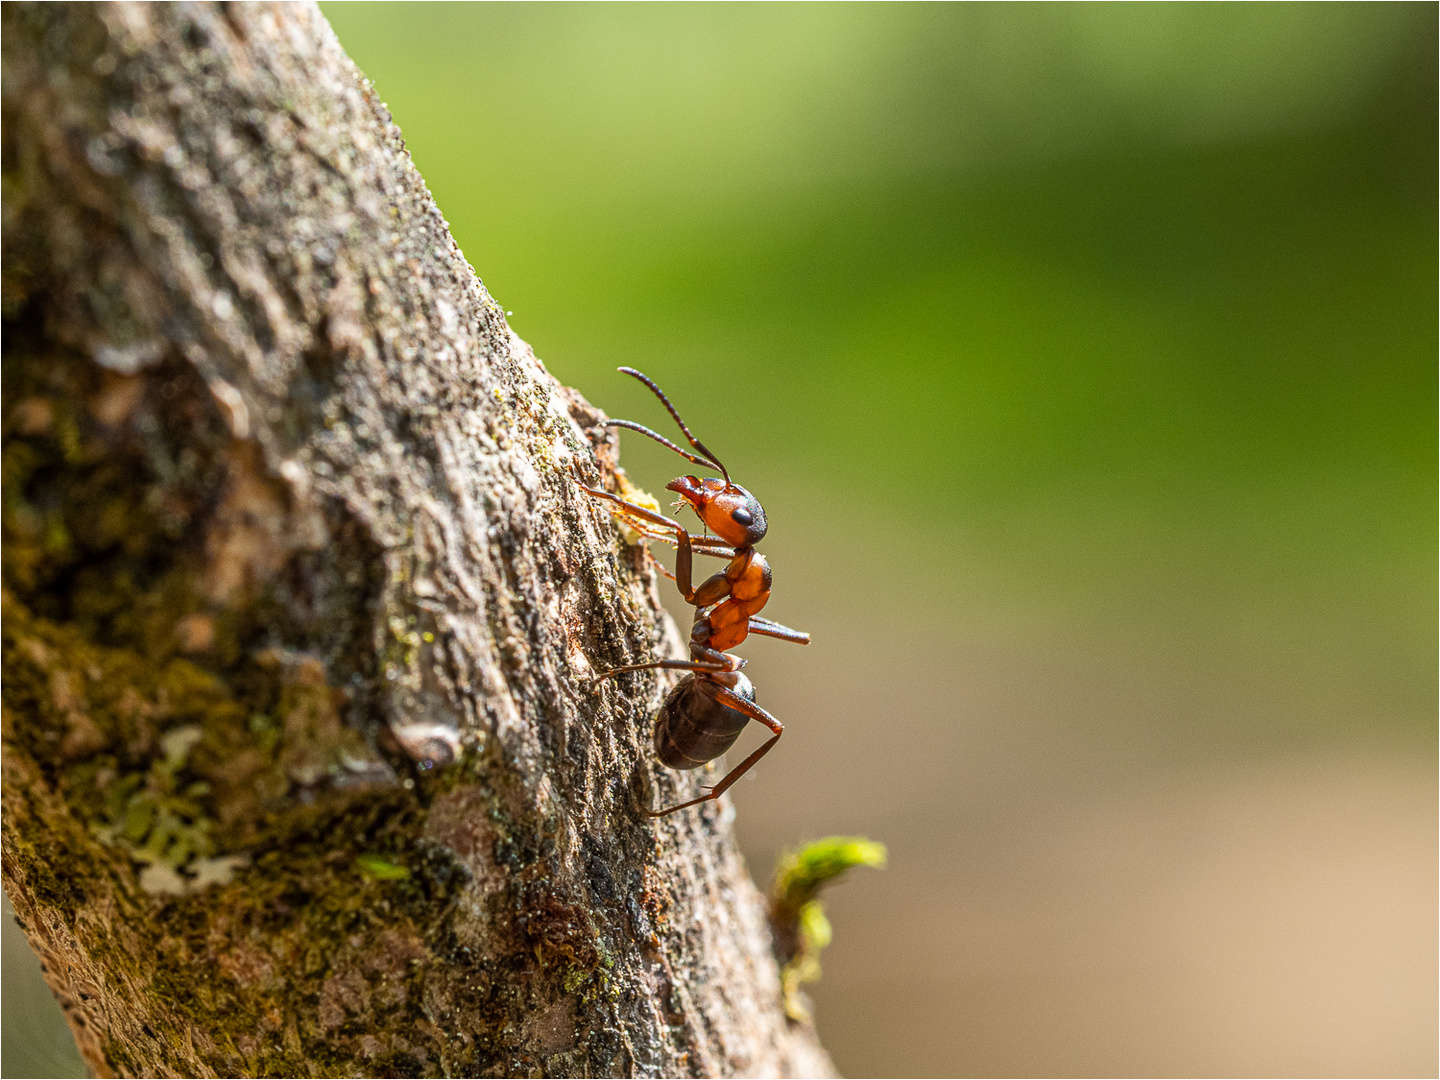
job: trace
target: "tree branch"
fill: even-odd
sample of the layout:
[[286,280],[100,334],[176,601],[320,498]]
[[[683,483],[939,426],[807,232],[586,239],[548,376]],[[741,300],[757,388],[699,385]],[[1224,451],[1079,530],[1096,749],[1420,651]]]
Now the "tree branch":
[[650,560],[579,494],[574,480],[613,485],[616,445],[598,412],[554,380],[515,335],[455,245],[387,113],[312,5],[4,5],[4,754],[3,881],[89,1064],[98,1075],[827,1074],[831,1067],[808,1028],[787,1022],[763,906],[737,853],[726,803],[652,822],[639,807],[692,796],[701,779],[655,765],[649,732],[665,686],[649,672],[589,686],[594,668],[682,653],[658,603]]

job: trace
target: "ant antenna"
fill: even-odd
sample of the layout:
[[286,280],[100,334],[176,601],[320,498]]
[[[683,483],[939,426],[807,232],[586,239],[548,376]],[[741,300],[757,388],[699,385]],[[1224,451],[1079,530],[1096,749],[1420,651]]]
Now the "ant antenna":
[[707,458],[702,458],[681,448],[674,443],[645,426],[632,421],[615,419],[606,420],[606,426],[621,427],[639,432],[666,446],[693,463],[710,469],[714,469],[723,472],[723,468],[714,461]]
[[622,366],[617,369],[636,378],[646,385],[662,402],[693,447],[709,460],[702,461],[647,428],[631,422],[621,421],[609,421],[612,425],[625,427],[642,432],[673,449],[696,464],[708,465],[720,470],[728,488],[731,483],[728,472],[718,458],[694,436],[664,392],[648,376],[637,370],[626,366]]

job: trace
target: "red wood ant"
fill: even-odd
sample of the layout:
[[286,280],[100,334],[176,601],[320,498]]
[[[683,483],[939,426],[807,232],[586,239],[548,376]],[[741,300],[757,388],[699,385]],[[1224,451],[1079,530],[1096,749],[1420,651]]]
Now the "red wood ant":
[[[770,597],[772,575],[767,562],[754,548],[768,530],[764,510],[752,494],[732,481],[724,464],[694,436],[660,387],[640,371],[624,366],[618,370],[639,379],[661,400],[696,453],[689,452],[640,423],[610,419],[606,424],[641,432],[697,465],[719,471],[723,479],[681,476],[665,486],[681,496],[675,506],[692,508],[713,535],[692,536],[679,522],[605,491],[579,484],[588,495],[614,504],[614,513],[639,534],[676,546],[676,570],[671,576],[695,612],[687,660],[664,660],[623,666],[595,675],[595,682],[626,672],[650,669],[683,670],[689,673],[670,691],[659,712],[654,738],[657,756],[667,767],[684,770],[697,768],[725,754],[752,718],[768,728],[773,736],[700,797],[660,811],[645,811],[649,816],[660,817],[719,797],[775,745],[783,731],[783,724],[756,703],[755,687],[740,670],[747,661],[728,654],[752,633],[808,645],[809,635],[758,616]],[[728,565],[695,588],[692,584],[692,561],[694,553],[729,559]]]

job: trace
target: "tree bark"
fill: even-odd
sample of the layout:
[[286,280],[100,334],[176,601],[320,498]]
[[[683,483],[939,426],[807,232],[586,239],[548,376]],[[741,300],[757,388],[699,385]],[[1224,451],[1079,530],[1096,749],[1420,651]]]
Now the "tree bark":
[[3,9],[4,475],[3,881],[90,1067],[99,1075],[826,1075],[832,1068],[809,1028],[786,1021],[764,908],[733,842],[727,801],[653,822],[640,808],[694,795],[707,775],[670,773],[653,762],[651,724],[668,682],[648,674],[589,685],[593,670],[683,652],[658,602],[652,561],[577,491],[575,479],[613,486],[617,446],[600,413],[554,380],[512,331],[451,238],[388,114],[313,5],[5,5]]

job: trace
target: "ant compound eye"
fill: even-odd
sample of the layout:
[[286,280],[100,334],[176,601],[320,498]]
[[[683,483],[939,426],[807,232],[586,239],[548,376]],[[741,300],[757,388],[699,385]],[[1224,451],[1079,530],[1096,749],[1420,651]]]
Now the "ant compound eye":
[[730,516],[735,522],[743,527],[747,527],[754,523],[754,516],[746,509],[742,507],[733,510]]

